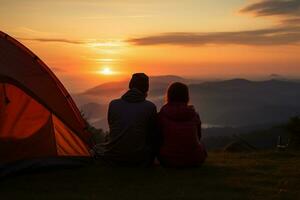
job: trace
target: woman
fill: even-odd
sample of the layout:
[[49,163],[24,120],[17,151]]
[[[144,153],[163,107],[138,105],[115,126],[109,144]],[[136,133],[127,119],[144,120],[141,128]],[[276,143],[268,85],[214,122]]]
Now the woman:
[[163,166],[172,167],[188,167],[197,166],[204,162],[207,156],[206,150],[201,142],[201,123],[199,115],[196,112],[193,106],[188,105],[189,99],[189,93],[187,85],[176,81],[175,83],[171,84],[167,92],[167,103],[161,109],[158,116],[159,125],[162,136],[162,145],[161,145],[158,158]]

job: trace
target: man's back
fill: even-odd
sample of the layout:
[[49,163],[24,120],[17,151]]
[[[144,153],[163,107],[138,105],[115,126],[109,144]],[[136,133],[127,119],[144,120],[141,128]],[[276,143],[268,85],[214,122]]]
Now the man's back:
[[154,145],[156,138],[156,106],[149,101],[145,100],[145,94],[134,88],[123,95],[122,98],[114,100],[110,103],[108,113],[108,120],[110,131],[107,140],[107,142],[104,146],[103,156],[107,159],[119,163],[133,165],[148,164],[154,156]]

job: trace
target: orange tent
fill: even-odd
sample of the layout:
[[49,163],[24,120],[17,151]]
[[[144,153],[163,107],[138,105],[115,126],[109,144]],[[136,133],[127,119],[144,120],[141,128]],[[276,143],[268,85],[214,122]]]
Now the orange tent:
[[57,160],[64,160],[76,158],[91,158],[88,142],[90,137],[89,133],[85,131],[86,124],[74,102],[71,97],[62,84],[49,68],[35,55],[28,49],[16,40],[4,33],[0,31],[0,167],[9,164],[37,160],[42,163],[48,159]]

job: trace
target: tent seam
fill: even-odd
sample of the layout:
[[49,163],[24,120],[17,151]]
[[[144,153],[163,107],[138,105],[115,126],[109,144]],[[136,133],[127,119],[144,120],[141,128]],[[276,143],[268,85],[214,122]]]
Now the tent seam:
[[56,152],[56,156],[59,156],[58,151],[57,145],[58,147],[57,142],[55,132],[53,120],[53,115],[54,114],[50,113],[50,117],[51,129],[51,133],[53,136],[55,146]]

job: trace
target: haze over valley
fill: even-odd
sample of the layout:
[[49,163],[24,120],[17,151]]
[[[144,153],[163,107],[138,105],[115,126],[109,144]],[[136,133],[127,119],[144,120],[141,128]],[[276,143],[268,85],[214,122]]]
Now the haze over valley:
[[[197,111],[200,113],[204,128],[211,127],[235,127],[264,124],[274,124],[283,122],[292,117],[300,114],[300,83],[295,80],[286,80],[281,77],[272,75],[272,79],[261,81],[252,81],[244,79],[233,79],[221,81],[214,81],[206,82],[186,79],[178,76],[173,76],[154,76],[150,77],[150,89],[148,99],[156,104],[158,109],[164,104],[164,97],[167,87],[171,82],[180,81],[189,84],[191,99],[190,103],[194,105]],[[118,98],[128,89],[128,80],[105,83],[89,89],[82,93],[72,95],[87,119],[93,126],[106,130],[108,129],[106,115],[108,104],[112,99]]]

